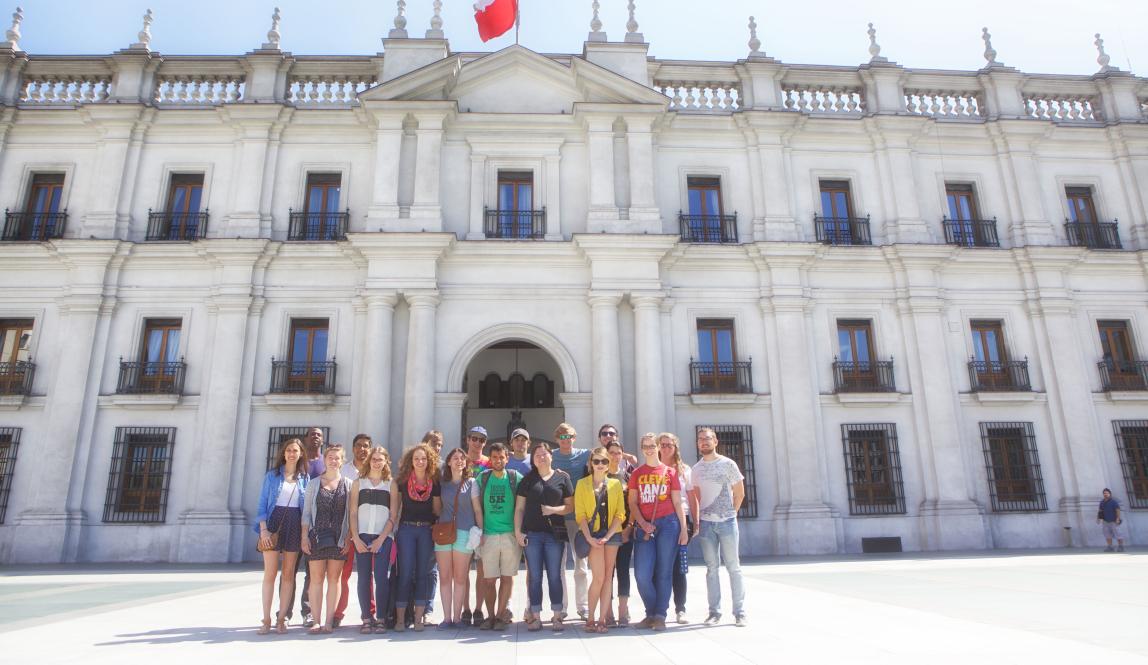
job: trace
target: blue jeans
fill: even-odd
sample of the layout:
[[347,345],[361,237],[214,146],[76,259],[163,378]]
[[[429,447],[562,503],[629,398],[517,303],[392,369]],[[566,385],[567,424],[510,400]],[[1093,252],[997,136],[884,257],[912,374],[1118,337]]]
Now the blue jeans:
[[646,610],[646,617],[666,619],[672,590],[673,568],[678,564],[678,543],[681,527],[676,513],[654,520],[655,532],[648,541],[640,527],[635,529],[634,562],[634,579]]
[[430,599],[430,564],[433,554],[433,544],[430,525],[420,526],[403,523],[399,527],[396,538],[396,544],[398,548],[397,564],[398,572],[398,586],[395,607],[399,609],[406,609],[413,590],[414,607],[424,609]]
[[730,579],[731,593],[733,597],[733,612],[735,616],[744,616],[744,585],[739,556],[739,530],[736,518],[720,522],[702,520],[698,538],[707,569],[706,576],[709,613],[720,614],[721,596],[719,576],[719,566],[724,563]]
[[525,533],[527,541],[525,552],[527,566],[528,600],[531,612],[537,615],[542,609],[542,578],[544,573],[547,579],[551,609],[556,612],[562,612],[564,607],[563,578],[563,564],[566,553],[567,543],[558,542],[552,532],[542,532],[533,531]]
[[[388,537],[376,554],[356,552],[355,569],[357,573],[357,593],[363,622],[370,620],[372,574],[374,583],[374,603],[377,620],[381,622],[386,618],[389,589],[389,575],[390,561],[393,539]],[[360,534],[360,539],[369,546],[380,535]]]

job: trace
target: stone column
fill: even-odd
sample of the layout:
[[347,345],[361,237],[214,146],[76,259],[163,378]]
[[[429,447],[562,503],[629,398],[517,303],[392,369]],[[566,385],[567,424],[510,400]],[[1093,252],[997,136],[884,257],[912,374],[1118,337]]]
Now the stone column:
[[[13,520],[11,510],[10,563],[60,563],[65,561],[71,531],[78,529],[84,516],[81,512],[68,512],[67,502],[74,475],[72,471],[78,448],[89,444],[78,439],[84,413],[99,392],[98,377],[90,377],[93,356],[100,352],[93,347],[102,306],[105,276],[118,242],[89,240],[81,243],[66,243],[56,246],[62,260],[70,266],[68,282],[70,294],[61,300],[57,332],[51,334],[59,341],[54,356],[36,359],[40,367],[39,391],[47,394],[39,440],[45,444],[34,449],[27,440],[15,478],[24,508]],[[54,377],[54,383],[44,385],[47,377]],[[82,478],[87,470],[75,470]]]
[[605,293],[591,292],[589,303],[592,309],[592,413],[594,429],[609,421],[620,428],[623,408],[622,402],[620,362],[621,358],[618,322],[618,307],[622,294],[609,292]]
[[549,241],[559,241],[563,240],[562,225],[561,179],[561,156],[559,152],[544,156],[545,162],[544,168],[545,180],[543,186],[545,193],[546,216],[545,239]]
[[485,239],[485,206],[486,184],[485,180],[486,170],[486,156],[481,154],[475,154],[472,146],[472,152],[470,160],[470,204],[468,240],[480,240]]
[[617,221],[618,215],[614,178],[614,146],[615,138],[612,117],[593,117],[588,120],[588,171],[590,177],[589,190],[588,232],[595,233],[605,230],[611,220]]
[[665,393],[666,387],[663,374],[663,363],[661,325],[661,304],[665,295],[660,292],[632,292],[630,297],[635,319],[635,375],[637,431],[641,433],[648,431],[662,431],[667,427],[665,411]]
[[84,111],[100,133],[97,166],[93,174],[94,181],[82,225],[68,235],[83,238],[89,237],[126,239],[129,219],[126,210],[119,216],[121,195],[126,189],[128,194],[135,178],[129,178],[129,172],[134,175],[134,168],[130,168],[128,163],[129,149],[140,114],[140,106],[90,105]]
[[399,297],[393,292],[366,294],[367,312],[365,342],[362,364],[363,370],[359,393],[360,406],[358,430],[369,434],[378,445],[389,446],[391,442],[386,440],[389,427],[392,368],[393,326],[394,309]]
[[[778,494],[778,504],[774,511],[777,554],[797,554],[830,553],[839,551],[839,517],[825,501],[824,454],[841,455],[839,450],[823,450],[816,378],[818,358],[809,344],[812,332],[807,320],[807,311],[811,304],[804,292],[801,275],[806,257],[769,257],[771,293],[760,302],[769,345],[773,407]],[[825,446],[840,445],[838,432],[824,432]]]
[[402,432],[404,446],[418,441],[426,430],[434,426],[434,384],[436,373],[436,314],[440,298],[437,290],[409,291],[404,295],[409,307],[409,326],[405,375],[404,412]]
[[415,185],[410,215],[412,219],[420,218],[437,220],[437,224],[432,224],[434,230],[441,230],[441,206],[440,193],[441,153],[445,112],[435,111],[417,113],[418,118]]
[[203,385],[199,422],[200,441],[178,441],[196,461],[196,481],[190,485],[194,489],[188,501],[188,510],[180,516],[181,527],[177,557],[181,563],[229,561],[230,528],[233,521],[243,521],[243,513],[233,515],[229,508],[229,491],[232,473],[237,467],[231,462],[234,458],[246,345],[249,312],[252,302],[250,282],[243,286],[223,287],[225,293],[214,298],[208,305],[209,316],[214,319],[210,360]]
[[379,228],[388,220],[393,220],[399,218],[399,202],[398,197],[401,149],[403,134],[403,122],[404,114],[375,111],[376,129],[374,170],[372,193],[372,201],[367,214],[368,230]]
[[[969,473],[962,448],[962,422],[956,390],[959,380],[952,375],[947,354],[938,352],[948,335],[944,315],[944,302],[936,277],[947,249],[942,246],[915,246],[901,251],[898,279],[912,295],[898,299],[907,350],[905,362],[914,397],[912,404],[917,441],[916,450],[921,459],[924,498],[920,506],[922,550],[984,549],[987,545],[985,526],[979,508],[969,495]],[[910,251],[918,256],[903,256]],[[900,456],[906,457],[903,444]]]
[[646,232],[661,233],[661,214],[655,198],[654,179],[653,135],[652,130],[653,117],[626,117],[627,129],[627,144],[629,160],[629,177],[631,201],[629,216],[630,222],[639,222]]
[[928,243],[933,242],[921,214],[914,178],[915,169],[909,141],[920,132],[919,124],[910,120],[908,125],[904,118],[876,116],[869,121],[870,136],[876,148],[875,158],[878,164],[885,209],[885,234],[891,243]]

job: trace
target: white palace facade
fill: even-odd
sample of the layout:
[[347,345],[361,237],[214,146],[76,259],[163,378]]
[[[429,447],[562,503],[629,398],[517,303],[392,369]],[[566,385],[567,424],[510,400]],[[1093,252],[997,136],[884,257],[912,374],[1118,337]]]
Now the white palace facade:
[[696,427],[713,426],[748,478],[741,547],[753,555],[1091,546],[1102,542],[1095,518],[1102,488],[1110,487],[1123,504],[1131,543],[1148,542],[1148,80],[1109,66],[1101,44],[1096,75],[1030,75],[999,63],[985,33],[987,66],[977,71],[915,70],[885,59],[871,36],[869,60],[859,66],[790,65],[763,54],[755,35],[744,60],[712,62],[653,59],[635,25],[612,42],[596,23],[580,54],[540,54],[516,44],[492,53],[452,53],[438,23],[420,37],[399,24],[373,56],[303,56],[281,50],[277,19],[262,48],[237,56],[168,56],[152,50],[148,25],[131,48],[100,56],[33,55],[20,50],[17,19],[0,51],[0,351],[0,562],[145,561],[228,562],[256,556],[250,524],[269,454],[283,437],[317,424],[337,443],[364,431],[396,455],[435,426],[453,447],[470,425],[483,425],[499,440],[514,421],[546,440],[561,420],[574,424],[585,447],[603,422],[618,425],[631,452],[643,431],[676,431],[692,463]]

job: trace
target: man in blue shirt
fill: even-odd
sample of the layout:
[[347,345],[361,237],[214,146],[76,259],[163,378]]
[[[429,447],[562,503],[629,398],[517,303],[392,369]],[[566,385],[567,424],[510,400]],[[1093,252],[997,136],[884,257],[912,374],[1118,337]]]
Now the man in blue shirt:
[[523,476],[530,472],[531,468],[531,464],[527,453],[530,443],[530,434],[525,428],[517,428],[512,433],[510,438],[509,445],[511,452],[506,463],[505,467],[517,471]]
[[[1105,488],[1103,492],[1103,499],[1099,505],[1097,523],[1102,525],[1104,535],[1107,545],[1105,551],[1110,552],[1117,551],[1124,552],[1124,539],[1120,527],[1122,523],[1120,503],[1112,497],[1111,489]],[[1117,539],[1118,547],[1114,550],[1112,544],[1113,539]]]

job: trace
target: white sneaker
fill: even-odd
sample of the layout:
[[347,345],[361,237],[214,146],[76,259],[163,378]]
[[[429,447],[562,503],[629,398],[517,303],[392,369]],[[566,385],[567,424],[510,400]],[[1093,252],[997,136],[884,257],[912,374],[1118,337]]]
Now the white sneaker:
[[745,615],[738,615],[735,619],[735,627],[747,627],[747,620]]
[[715,626],[719,624],[721,616],[717,613],[710,613],[706,618],[703,623],[703,625],[708,626]]
[[676,613],[676,623],[681,625],[688,624],[689,622],[685,615],[685,611],[680,611]]

